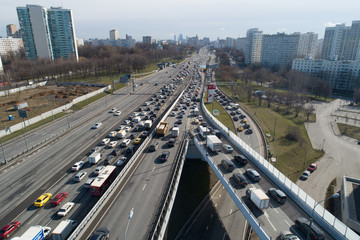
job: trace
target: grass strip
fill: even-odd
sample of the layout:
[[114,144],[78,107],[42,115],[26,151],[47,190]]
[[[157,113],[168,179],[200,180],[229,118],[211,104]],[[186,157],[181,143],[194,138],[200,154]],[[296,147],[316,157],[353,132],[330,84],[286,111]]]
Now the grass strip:
[[360,139],[360,128],[355,126],[350,125],[342,123],[337,123],[337,125],[341,134],[355,139]]

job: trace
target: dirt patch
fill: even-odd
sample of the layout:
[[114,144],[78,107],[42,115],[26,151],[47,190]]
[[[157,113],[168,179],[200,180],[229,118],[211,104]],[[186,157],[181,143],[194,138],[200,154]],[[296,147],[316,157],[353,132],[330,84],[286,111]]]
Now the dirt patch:
[[[16,124],[22,121],[14,107],[15,103],[27,102],[29,111],[28,114],[29,118],[34,117],[48,111],[52,108],[54,109],[70,102],[75,98],[81,96],[99,89],[98,87],[82,86],[78,85],[74,86],[58,86],[55,85],[51,86],[45,86],[16,93],[10,95],[6,97],[0,97],[0,130],[6,126],[8,127]],[[9,121],[9,115],[12,115],[14,120]]]

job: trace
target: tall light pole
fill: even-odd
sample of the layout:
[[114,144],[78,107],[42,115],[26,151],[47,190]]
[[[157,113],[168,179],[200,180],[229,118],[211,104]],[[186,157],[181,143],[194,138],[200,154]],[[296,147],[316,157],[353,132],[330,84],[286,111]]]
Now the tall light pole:
[[275,141],[275,136],[276,124],[277,116],[275,116],[274,130],[273,137],[272,141]]
[[333,194],[331,197],[330,197],[320,201],[316,203],[312,211],[311,217],[310,220],[309,230],[307,234],[307,238],[305,239],[309,240],[310,238],[310,234],[313,221],[313,216],[316,206],[322,202],[323,202],[330,199],[339,197],[341,195],[338,193]]
[[133,208],[129,213],[128,217],[128,221],[125,233],[124,240],[126,240],[127,236],[127,233],[130,221],[132,217],[134,212],[133,213]]

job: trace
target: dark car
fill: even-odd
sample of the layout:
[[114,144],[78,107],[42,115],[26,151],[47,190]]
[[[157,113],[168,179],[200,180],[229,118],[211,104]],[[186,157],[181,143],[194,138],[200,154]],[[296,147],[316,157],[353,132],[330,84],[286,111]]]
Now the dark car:
[[232,116],[236,115],[236,112],[232,111],[233,112],[230,112],[231,117]]
[[169,147],[173,147],[175,144],[176,139],[174,138],[170,138],[169,142],[168,140],[168,145]]
[[53,199],[51,202],[51,205],[56,206],[57,206],[61,203],[60,202],[64,200],[68,194],[69,193],[64,192],[60,192],[62,193],[57,194]]
[[245,187],[248,183],[246,179],[241,173],[237,172],[235,173],[233,173],[233,177],[239,187]]
[[246,174],[251,180],[255,182],[259,182],[261,178],[260,174],[255,170],[250,168],[248,169],[246,169]]
[[252,134],[253,132],[254,131],[250,128],[249,127],[246,131],[247,134]]
[[168,160],[170,153],[169,151],[165,151],[161,153],[160,158],[161,161],[164,162]]
[[269,188],[268,190],[268,194],[274,198],[280,203],[285,203],[285,202],[287,198],[287,197],[284,192],[279,189],[273,188]]
[[318,228],[313,222],[311,225],[311,230],[310,227],[310,221],[307,219],[303,217],[301,217],[295,220],[295,224],[300,231],[305,235],[306,237],[310,229],[310,239],[315,239],[320,240],[325,239],[325,235],[323,231]]
[[93,232],[91,236],[88,240],[108,240],[110,238],[109,231],[107,228],[98,228],[97,230]]
[[233,119],[234,121],[238,121],[240,119],[236,116],[234,116]]
[[243,126],[244,129],[246,129],[250,128],[250,125],[247,123],[246,122]]
[[221,161],[222,166],[229,172],[232,172],[235,168],[234,164],[229,160],[225,159]]
[[149,150],[152,151],[156,151],[158,149],[158,145],[160,145],[156,142],[154,142],[150,145]]
[[121,146],[116,146],[114,150],[110,153],[110,155],[115,156],[119,155],[121,150]]
[[144,131],[140,136],[142,138],[146,138],[149,134],[149,132],[148,131]]
[[201,124],[203,127],[207,127],[207,123],[206,122],[202,122]]
[[182,124],[182,120],[180,118],[177,122],[177,124],[180,124],[178,125]]
[[240,164],[247,164],[248,162],[247,158],[243,155],[241,153],[240,155],[236,155],[234,156],[234,160],[238,162]]
[[135,151],[135,147],[133,146],[131,146],[127,148],[126,151],[127,154],[131,154]]
[[12,221],[14,222],[11,222],[3,227],[0,231],[0,239],[4,239],[9,237],[16,229],[20,227],[21,223],[17,221]]
[[105,158],[104,163],[104,165],[110,165],[114,164],[116,159],[115,160],[115,156],[111,155],[109,155]]

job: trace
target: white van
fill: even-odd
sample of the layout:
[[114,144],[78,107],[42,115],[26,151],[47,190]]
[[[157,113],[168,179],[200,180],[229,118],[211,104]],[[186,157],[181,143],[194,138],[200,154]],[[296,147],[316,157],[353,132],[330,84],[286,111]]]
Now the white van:
[[137,123],[141,121],[141,118],[139,117],[135,117],[134,120],[135,123]]

